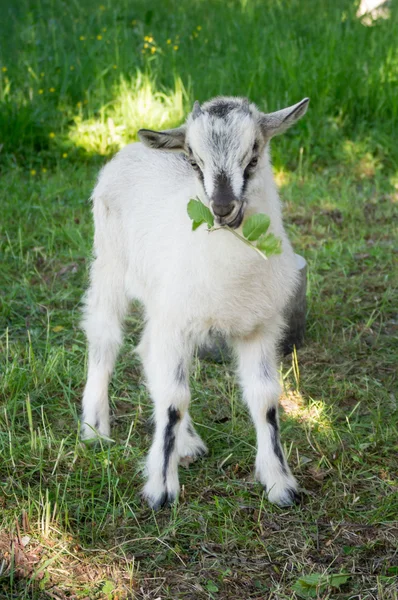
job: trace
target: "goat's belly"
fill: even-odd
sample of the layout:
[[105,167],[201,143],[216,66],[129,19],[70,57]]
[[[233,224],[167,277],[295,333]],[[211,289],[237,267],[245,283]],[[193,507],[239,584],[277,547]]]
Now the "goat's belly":
[[218,293],[217,288],[210,291],[206,297],[202,297],[202,302],[198,311],[190,316],[198,329],[202,328],[206,331],[213,330],[219,331],[229,336],[248,336],[261,327],[279,312],[279,307],[273,303],[265,287],[257,284],[250,288],[238,287],[228,293]]
[[194,336],[201,337],[211,331],[217,331],[229,336],[244,337],[249,336],[260,329],[267,328],[267,323],[277,320],[287,302],[290,290],[283,279],[274,276],[260,263],[259,268],[252,271],[238,272],[226,274],[218,272],[216,277],[207,278],[189,288],[181,289],[177,297],[173,294],[173,310],[180,323],[184,321],[184,327],[191,329]]

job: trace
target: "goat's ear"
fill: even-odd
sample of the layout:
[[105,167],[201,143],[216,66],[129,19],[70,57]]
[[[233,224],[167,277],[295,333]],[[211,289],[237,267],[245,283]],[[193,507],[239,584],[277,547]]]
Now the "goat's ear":
[[305,98],[298,103],[294,105],[275,112],[266,114],[262,112],[260,123],[263,134],[266,139],[269,139],[275,135],[283,133],[306,113],[309,102],[309,98]]
[[142,143],[153,149],[158,149],[168,151],[180,152],[184,150],[185,146],[186,126],[184,125],[178,128],[162,131],[156,131],[144,129],[139,130],[138,135]]

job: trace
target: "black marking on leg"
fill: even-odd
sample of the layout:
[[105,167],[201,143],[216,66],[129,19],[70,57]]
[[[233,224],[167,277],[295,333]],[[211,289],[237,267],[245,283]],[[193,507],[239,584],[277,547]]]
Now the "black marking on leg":
[[267,412],[266,416],[267,422],[271,425],[272,429],[271,436],[272,440],[273,448],[275,454],[279,460],[284,474],[287,475],[287,470],[284,457],[280,443],[279,434],[279,429],[277,419],[276,407],[271,407]]
[[174,449],[175,443],[175,426],[180,419],[180,411],[172,406],[168,407],[168,421],[167,425],[165,429],[164,440],[164,454],[163,475],[164,483],[166,483],[167,477],[167,473],[170,457]]
[[187,431],[190,436],[192,437],[196,437],[195,431],[194,430],[191,424],[189,423],[187,427]]
[[181,385],[185,384],[186,382],[186,375],[183,362],[182,360],[178,365],[176,370],[175,377],[177,383]]

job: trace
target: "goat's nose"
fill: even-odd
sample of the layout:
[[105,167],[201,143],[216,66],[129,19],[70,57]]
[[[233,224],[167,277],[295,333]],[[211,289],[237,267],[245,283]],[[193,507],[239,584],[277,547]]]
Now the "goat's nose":
[[236,199],[233,190],[229,176],[225,172],[221,171],[215,178],[214,189],[212,197],[211,207],[215,215],[221,217],[225,217],[233,211],[236,203]]
[[234,208],[234,204],[218,204],[214,202],[213,201],[212,208],[215,215],[220,217],[224,217],[230,214]]

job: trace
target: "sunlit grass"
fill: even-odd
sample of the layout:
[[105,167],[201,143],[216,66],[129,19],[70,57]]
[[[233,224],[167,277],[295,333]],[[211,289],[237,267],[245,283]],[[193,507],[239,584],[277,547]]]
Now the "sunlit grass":
[[173,89],[166,91],[160,91],[156,88],[156,84],[147,76],[138,73],[135,79],[129,80],[122,78],[120,82],[114,85],[112,93],[113,100],[99,109],[99,115],[85,118],[78,114],[74,119],[74,124],[69,130],[68,136],[73,143],[87,152],[103,155],[108,155],[118,150],[128,143],[136,139],[137,129],[144,128],[163,129],[178,125],[183,119],[187,109],[188,101],[188,94],[183,85],[181,79],[177,78]]

